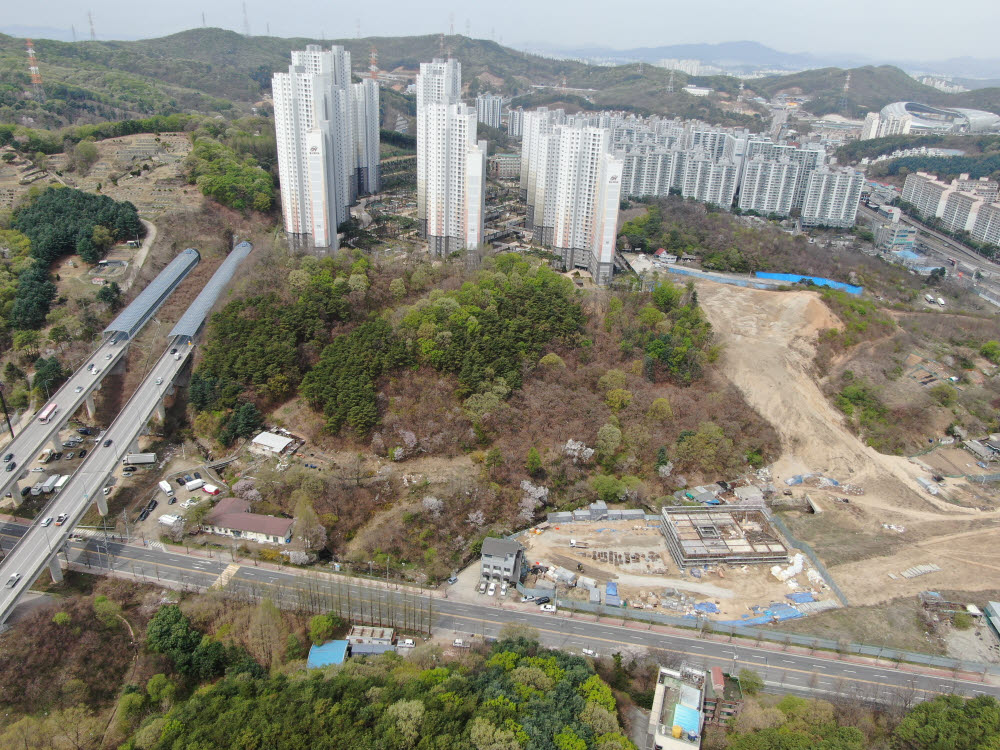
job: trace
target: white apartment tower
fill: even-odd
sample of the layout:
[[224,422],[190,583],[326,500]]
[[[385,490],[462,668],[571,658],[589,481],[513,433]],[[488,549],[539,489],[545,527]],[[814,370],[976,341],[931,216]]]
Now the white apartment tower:
[[766,160],[758,156],[745,163],[738,204],[739,208],[745,211],[752,210],[764,215],[775,214],[787,216],[792,208],[795,188],[798,179],[799,165],[785,157],[775,160]]
[[483,242],[486,163],[486,141],[476,141],[477,116],[475,111],[460,102],[461,70],[458,61],[436,59],[430,63],[422,63],[416,82],[417,104],[417,206],[421,232],[427,239],[430,252],[437,255],[446,255],[455,251],[475,247]]
[[365,78],[360,82],[352,84],[352,96],[355,156],[356,189],[358,194],[376,194],[380,187],[380,112],[379,89],[377,79]]
[[[319,45],[307,45],[305,50],[292,51],[288,73],[276,73],[272,80],[281,199],[285,231],[294,236],[310,237],[313,247],[337,249],[337,227],[349,217],[348,208],[360,189],[367,192],[378,185],[378,84],[352,88],[350,53],[338,45],[324,51]],[[358,175],[363,166],[366,178],[359,182]],[[374,176],[370,169],[374,158]]]
[[810,226],[820,225],[847,228],[854,225],[861,193],[864,183],[864,174],[853,170],[838,170],[822,165],[811,173],[805,190],[801,219],[803,225]]
[[484,94],[478,96],[476,100],[476,110],[478,122],[482,123],[490,127],[497,128],[501,128],[502,106],[503,101],[502,97],[491,94]]
[[621,194],[623,161],[611,154],[611,130],[578,123],[564,124],[566,117],[561,110],[549,111],[525,112],[522,158],[522,187],[528,206],[527,226],[531,227],[539,243],[551,247],[562,256],[565,268],[587,268],[597,284],[607,284],[612,275]]
[[507,131],[509,136],[521,139],[523,131],[524,110],[519,107],[508,110],[508,126]]

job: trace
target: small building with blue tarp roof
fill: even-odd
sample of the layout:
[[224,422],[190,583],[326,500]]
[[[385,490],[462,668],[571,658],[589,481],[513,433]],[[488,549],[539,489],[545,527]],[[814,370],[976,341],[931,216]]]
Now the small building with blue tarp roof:
[[348,640],[334,640],[320,646],[315,645],[311,647],[308,655],[307,668],[321,668],[332,665],[343,664],[346,658],[348,644]]

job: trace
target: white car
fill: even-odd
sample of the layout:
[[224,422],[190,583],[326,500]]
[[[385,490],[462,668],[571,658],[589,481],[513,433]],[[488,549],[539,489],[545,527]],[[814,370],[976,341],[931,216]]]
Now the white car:
[[501,586],[500,591],[500,595],[502,596],[506,596],[507,594],[508,589],[508,585],[505,581]]
[[158,377],[155,381],[155,385],[161,385],[163,381],[162,377]]
[[495,582],[489,584],[487,595],[491,597],[495,595],[496,591],[496,583]]
[[112,353],[108,353],[105,357],[106,360],[108,360],[112,359]]
[[553,613],[557,611],[556,605],[552,604],[542,604],[539,609],[544,612],[549,612]]
[[482,582],[481,582],[478,588],[478,593],[482,594],[486,592],[487,583],[484,581]]
[[77,386],[74,390],[75,393],[79,393],[82,392],[83,388],[82,386]]
[[52,517],[48,517],[41,521],[40,525],[43,527],[47,527],[52,524],[53,520],[53,518]]
[[582,653],[593,658],[597,658],[598,656],[597,652],[593,649],[583,648]]
[[413,639],[404,639],[400,645],[401,647],[406,648],[411,648],[415,647],[415,643]]

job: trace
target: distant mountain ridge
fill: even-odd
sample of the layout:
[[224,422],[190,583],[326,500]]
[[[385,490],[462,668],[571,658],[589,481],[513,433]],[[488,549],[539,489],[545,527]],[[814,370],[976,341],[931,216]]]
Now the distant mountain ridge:
[[777,50],[754,41],[733,41],[735,42],[682,44],[624,49],[584,45],[562,48],[544,44],[526,45],[531,49],[542,54],[556,54],[579,59],[606,59],[622,63],[640,61],[655,63],[663,59],[692,59],[730,69],[761,69],[770,68],[794,71],[825,67],[849,68],[875,64],[888,64],[914,72],[952,76],[971,79],[987,79],[1000,78],[1000,58],[977,58],[965,56],[941,60],[898,60],[847,54],[790,53]]

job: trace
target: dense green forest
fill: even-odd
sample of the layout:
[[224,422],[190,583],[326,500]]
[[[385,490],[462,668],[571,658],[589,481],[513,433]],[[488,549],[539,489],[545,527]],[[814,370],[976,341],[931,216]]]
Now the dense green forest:
[[[123,747],[155,750],[254,747],[282,750],[295,748],[377,750],[412,748],[503,750],[525,748],[540,750],[634,750],[634,746],[621,731],[612,692],[584,658],[542,648],[537,643],[521,639],[497,642],[487,655],[471,666],[445,662],[427,668],[395,656],[355,662],[321,672],[268,676],[230,675],[163,713],[153,710],[136,733]],[[181,627],[181,636],[171,633],[170,639],[183,639],[188,631]],[[159,614],[149,628],[152,635]]]
[[[129,239],[137,239],[145,235],[145,228],[139,220],[137,211],[131,203],[115,201],[107,197],[67,188],[48,188],[14,211],[10,226],[16,233],[6,233],[5,242],[14,245],[15,253],[4,265],[6,270],[0,274],[0,284],[7,277],[7,283],[1,287],[3,296],[11,300],[4,310],[4,318],[11,329],[37,329],[43,325],[57,292],[49,271],[51,263],[63,255],[76,253],[87,263],[96,263],[113,244]],[[24,268],[24,242],[18,239],[17,232],[28,239],[33,264]],[[14,267],[20,267],[15,286],[10,283]]]

